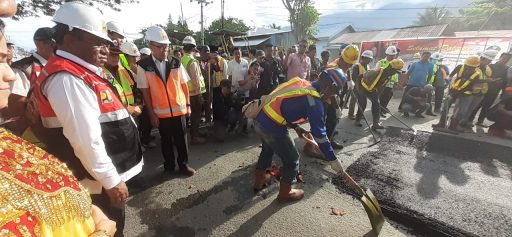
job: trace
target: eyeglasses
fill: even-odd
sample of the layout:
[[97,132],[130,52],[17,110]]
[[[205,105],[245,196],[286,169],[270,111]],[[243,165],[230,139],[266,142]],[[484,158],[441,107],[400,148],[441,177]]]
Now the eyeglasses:
[[152,46],[160,50],[167,50],[169,47],[169,45],[165,44],[164,45],[150,44]]

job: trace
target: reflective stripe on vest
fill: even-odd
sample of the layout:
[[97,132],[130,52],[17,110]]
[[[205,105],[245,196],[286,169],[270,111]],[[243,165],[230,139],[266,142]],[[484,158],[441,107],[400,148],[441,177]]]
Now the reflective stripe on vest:
[[486,68],[485,73],[480,73],[480,75],[479,80],[476,80],[473,86],[472,90],[472,94],[486,94],[488,90],[488,83],[486,82],[482,82],[478,81],[481,80],[483,81],[492,76],[492,68],[491,70],[490,66],[486,66]]
[[[262,111],[272,120],[278,124],[284,126],[290,123],[282,116],[281,109],[281,105],[284,99],[292,98],[302,96],[309,96],[317,98],[320,98],[320,95],[316,89],[312,86],[310,82],[299,78],[300,77],[295,77],[284,83],[279,85],[276,89],[269,94],[272,98],[263,106]],[[304,119],[299,119],[299,120],[291,122],[293,124],[297,124],[306,120]]]
[[225,59],[219,56],[218,57],[218,62],[220,70],[217,72],[215,72],[215,77],[216,86],[220,86],[220,82],[224,79],[228,79],[226,78],[224,78],[224,71],[226,70],[225,65]]
[[195,96],[206,92],[206,88],[205,86],[204,79],[201,74],[199,70],[198,74],[199,78],[196,80],[191,79],[193,78],[190,72],[190,67],[193,63],[197,63],[195,64],[198,65],[198,61],[195,59],[189,54],[185,54],[181,59],[181,63],[185,68],[190,77],[190,79],[187,83],[188,88],[190,97],[191,96]]
[[436,64],[434,64],[433,67],[433,73],[429,81],[428,80],[428,84],[432,85],[434,83],[437,73],[440,68],[440,66]]
[[146,71],[145,75],[148,82],[152,103],[154,113],[156,114],[158,118],[166,118],[180,116],[187,114],[187,102],[188,92],[182,77],[180,67],[172,70],[171,71],[165,85],[163,81],[157,73]]
[[[398,74],[393,74],[395,75],[392,75],[386,86],[391,87],[395,86],[393,85],[398,82]],[[389,66],[390,62],[385,58],[379,61],[381,68],[387,68]]]
[[385,68],[380,68],[379,72],[377,76],[374,80],[370,86],[368,86],[364,80],[364,77],[361,81],[361,84],[365,90],[367,90],[369,92],[373,91],[373,90],[377,84],[380,80],[382,76],[384,69]]
[[70,73],[75,77],[82,80],[89,86],[96,96],[100,111],[99,122],[101,123],[117,121],[130,117],[128,113],[123,105],[112,89],[109,82],[100,77],[94,73],[87,70],[81,66],[69,60],[57,56],[51,58],[48,63],[42,71],[42,73],[36,82],[37,89],[34,90],[37,99],[39,110],[43,125],[47,128],[60,128],[62,126],[45,95],[44,95],[42,90],[45,81],[52,75],[62,72]]
[[107,78],[117,90],[121,100],[124,105],[134,105],[134,101],[133,88],[134,82],[131,77],[128,70],[127,70],[121,65],[119,65],[117,71],[119,78],[115,78],[113,74],[107,69],[105,68]]
[[[451,87],[451,89],[453,89],[457,91],[461,91],[468,87],[470,83],[478,77],[480,76],[480,70],[478,69],[476,69],[474,73],[471,75],[469,79],[463,82],[462,83],[462,78],[461,78],[463,74],[465,65],[463,65],[457,74],[457,78]],[[471,93],[471,91],[466,91],[463,93],[470,95]]]

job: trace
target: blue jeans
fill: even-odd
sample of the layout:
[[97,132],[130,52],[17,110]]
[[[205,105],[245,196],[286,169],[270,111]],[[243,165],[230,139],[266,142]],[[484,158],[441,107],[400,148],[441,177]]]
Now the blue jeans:
[[262,148],[256,167],[257,170],[264,170],[270,167],[272,162],[272,158],[275,152],[281,160],[283,164],[282,168],[283,170],[281,181],[290,184],[294,181],[299,170],[299,160],[300,156],[296,148],[293,140],[287,130],[286,134],[278,135],[265,132],[261,126],[257,121],[254,121],[254,127],[256,132],[261,139],[262,143]]

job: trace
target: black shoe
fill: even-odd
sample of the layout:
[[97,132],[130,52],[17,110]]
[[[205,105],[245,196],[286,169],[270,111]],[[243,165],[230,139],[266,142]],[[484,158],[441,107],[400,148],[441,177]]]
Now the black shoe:
[[355,121],[355,126],[358,127],[362,127],[362,125],[360,121],[358,120]]
[[414,115],[416,116],[414,117],[421,118],[427,118],[420,113],[418,113]]
[[405,117],[409,117],[409,113],[408,112],[404,112],[403,115]]
[[333,149],[340,150],[344,148],[344,146],[336,141],[335,142],[334,140],[330,142]]
[[164,172],[163,170],[164,175],[170,175],[174,173],[175,171],[175,167],[164,167]]
[[354,115],[350,115],[350,113],[347,117],[349,118],[347,119],[354,120],[355,120],[355,116]]
[[384,114],[386,113],[380,113],[380,117],[384,118],[388,117]]

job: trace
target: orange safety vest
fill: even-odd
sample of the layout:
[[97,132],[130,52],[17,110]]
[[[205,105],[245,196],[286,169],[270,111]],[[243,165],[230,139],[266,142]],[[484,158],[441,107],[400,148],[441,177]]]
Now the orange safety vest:
[[118,67],[118,78],[114,78],[114,76],[109,70],[105,68],[105,77],[116,89],[119,95],[121,100],[124,105],[135,105],[135,100],[134,96],[133,91],[134,82],[130,73],[124,66],[120,65]]
[[465,92],[463,93],[467,95],[471,95],[473,93],[469,90],[464,91],[465,89],[469,86],[471,82],[477,78],[479,78],[481,71],[477,68],[474,73],[470,76],[470,78],[464,81],[462,80],[463,78],[462,77],[464,70],[465,65],[463,65],[460,69],[458,73],[457,72],[457,77],[454,83],[452,84],[451,89],[455,90],[456,91],[463,91]]
[[189,93],[186,82],[184,81],[182,73],[181,64],[178,59],[172,58],[165,67],[170,68],[170,72],[166,81],[163,80],[160,75],[155,69],[153,58],[149,57],[143,61],[138,63],[145,72],[145,76],[148,83],[150,95],[154,113],[156,114],[158,118],[167,118],[185,115],[188,113],[189,109],[188,107],[190,103],[189,98]]
[[[316,89],[312,85],[310,81],[304,80],[298,77],[294,77],[288,81],[279,85],[275,90],[271,92],[268,96],[272,97],[269,102],[268,102],[263,106],[262,111],[272,120],[278,124],[284,126],[289,123],[282,115],[281,110],[281,106],[282,102],[286,99],[302,96],[309,96],[317,98],[320,98],[320,95]],[[306,121],[302,118],[296,121],[290,123],[294,124],[298,124]]]

